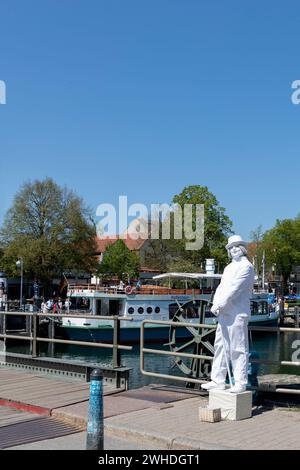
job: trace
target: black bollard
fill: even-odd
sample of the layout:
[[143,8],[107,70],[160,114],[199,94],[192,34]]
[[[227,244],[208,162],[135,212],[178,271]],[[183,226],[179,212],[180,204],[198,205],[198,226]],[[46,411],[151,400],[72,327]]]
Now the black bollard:
[[104,441],[103,408],[103,375],[101,369],[94,369],[90,377],[90,395],[88,416],[86,450],[103,450],[104,446]]

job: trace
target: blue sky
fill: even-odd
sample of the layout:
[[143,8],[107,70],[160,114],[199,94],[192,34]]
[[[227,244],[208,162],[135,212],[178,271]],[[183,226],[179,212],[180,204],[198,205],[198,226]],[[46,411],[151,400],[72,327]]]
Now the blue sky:
[[127,195],[129,203],[149,203],[168,202],[188,184],[206,185],[214,193],[233,221],[235,231],[248,238],[251,230],[262,224],[265,229],[270,228],[277,218],[295,217],[300,211],[299,196],[300,105],[296,106],[291,103],[292,82],[300,78],[300,2],[265,1],[131,0],[2,0],[0,6],[0,79],[7,83],[7,105],[0,105],[0,222],[22,182],[48,176],[78,192],[92,208],[103,202],[116,204],[120,195]]

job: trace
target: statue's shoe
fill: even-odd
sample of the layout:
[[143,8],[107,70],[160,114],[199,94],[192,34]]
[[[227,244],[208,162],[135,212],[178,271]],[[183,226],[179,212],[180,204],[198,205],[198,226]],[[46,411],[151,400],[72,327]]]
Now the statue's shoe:
[[225,384],[219,384],[215,382],[211,381],[206,384],[202,384],[201,387],[203,390],[207,390],[208,391],[213,389],[220,390],[225,390]]
[[246,386],[238,385],[237,384],[233,386],[228,390],[228,392],[233,393],[241,393],[246,391]]

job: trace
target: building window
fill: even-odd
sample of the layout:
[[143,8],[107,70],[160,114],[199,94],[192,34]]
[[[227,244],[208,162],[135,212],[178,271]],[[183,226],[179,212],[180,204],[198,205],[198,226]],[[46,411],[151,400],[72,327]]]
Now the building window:
[[155,307],[155,313],[160,313],[160,307]]
[[141,307],[138,308],[138,313],[141,314],[143,314],[144,313],[144,309]]
[[131,307],[128,309],[128,313],[131,314],[135,313],[134,312],[134,308],[132,307]]
[[147,307],[147,313],[150,314],[154,311],[153,310],[152,307]]

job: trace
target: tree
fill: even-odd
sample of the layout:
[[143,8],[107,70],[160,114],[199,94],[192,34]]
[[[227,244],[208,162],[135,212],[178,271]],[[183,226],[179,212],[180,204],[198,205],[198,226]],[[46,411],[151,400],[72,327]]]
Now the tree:
[[248,255],[251,260],[253,259],[255,270],[258,276],[261,274],[263,262],[264,252],[263,240],[264,234],[262,227],[262,225],[259,225],[255,230],[251,231],[250,235],[250,239],[251,241],[248,247]]
[[[170,229],[171,238],[167,240],[162,239],[151,241],[152,253],[148,253],[147,266],[163,270],[167,269],[171,262],[175,262],[179,265],[185,262],[194,269],[201,270],[200,265],[204,266],[205,258],[214,258],[220,270],[227,264],[228,256],[225,247],[228,237],[232,232],[232,222],[226,214],[224,208],[220,206],[218,201],[214,195],[210,192],[206,186],[193,185],[185,187],[180,194],[174,196],[172,201],[174,205],[175,210],[169,214],[171,230]],[[174,229],[176,206],[181,208],[184,223],[184,204],[192,205],[193,209],[192,223],[192,227],[195,232],[196,228],[196,213],[195,209],[197,204],[204,204],[204,246],[199,250],[187,250],[186,246],[189,241],[187,238],[177,239],[174,238]],[[160,221],[161,225],[164,222]]]
[[[214,253],[218,257],[220,256],[219,249],[223,247],[224,253],[222,257],[222,261],[224,260],[224,256],[226,257],[226,253],[224,249],[224,245],[227,241],[227,237],[232,233],[232,222],[226,214],[224,209],[219,203],[214,194],[210,192],[206,186],[195,185],[184,188],[180,194],[173,197],[173,203],[178,204],[183,210],[184,204],[192,204],[194,208],[198,204],[204,204],[204,214],[205,218],[204,223],[204,245],[200,254],[203,260],[208,257],[214,257]],[[195,218],[194,216],[193,227],[195,230]],[[218,258],[217,261],[221,261]]]
[[137,254],[129,250],[123,240],[119,239],[113,244],[108,247],[105,252],[102,263],[100,265],[98,272],[101,274],[112,274],[118,276],[119,279],[127,280],[127,277],[134,277],[138,276],[139,270],[139,266],[140,262]]
[[263,247],[266,253],[266,260],[269,265],[276,264],[276,269],[278,273],[282,275],[284,287],[286,289],[288,279],[293,268],[293,266],[300,263],[300,216],[298,216],[294,219],[277,220],[274,228],[271,229],[266,232],[263,238]]
[[44,180],[25,183],[15,196],[12,207],[7,212],[0,235],[0,239],[3,251],[2,266],[9,276],[18,275],[16,264],[16,259],[23,257],[25,275],[32,277],[46,286],[49,286],[53,277],[60,276],[62,272],[67,271],[92,273],[97,267],[98,263],[95,257],[96,249],[96,232],[90,210],[84,206],[83,201],[72,191],[58,186],[50,177]]

